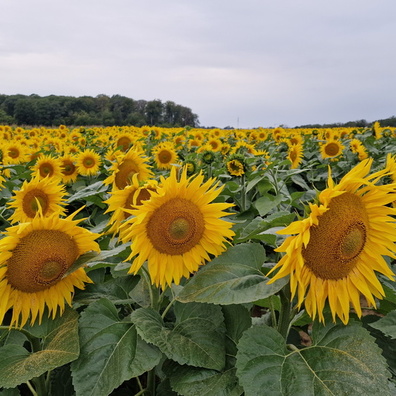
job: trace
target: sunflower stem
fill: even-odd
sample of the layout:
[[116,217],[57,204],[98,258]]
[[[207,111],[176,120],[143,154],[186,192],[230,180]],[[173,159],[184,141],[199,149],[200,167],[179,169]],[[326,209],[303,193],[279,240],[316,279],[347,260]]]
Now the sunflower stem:
[[34,388],[30,382],[29,379],[26,383],[26,384],[28,387],[30,391],[33,396],[38,396],[38,395]]
[[147,379],[147,387],[150,396],[155,396],[156,392],[156,377],[155,368],[148,372]]
[[246,209],[246,183],[245,174],[242,174],[240,179],[241,183],[241,201],[240,199],[241,207],[241,212],[244,212]]
[[286,340],[289,332],[290,327],[291,313],[291,299],[290,286],[287,284],[280,292],[281,307],[278,324],[278,331]]

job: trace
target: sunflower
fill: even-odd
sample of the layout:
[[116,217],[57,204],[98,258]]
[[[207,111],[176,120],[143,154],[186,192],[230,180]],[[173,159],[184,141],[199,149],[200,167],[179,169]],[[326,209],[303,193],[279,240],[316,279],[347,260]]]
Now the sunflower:
[[245,158],[242,154],[232,154],[228,159],[226,162],[226,168],[229,175],[239,177],[245,174],[247,170],[247,166]]
[[78,176],[78,169],[76,165],[76,161],[74,156],[67,154],[66,154],[59,158],[61,164],[62,182],[66,184],[72,183],[75,182]]
[[65,188],[63,185],[59,184],[57,179],[49,178],[41,179],[37,177],[29,181],[24,181],[20,189],[20,190],[14,192],[14,197],[12,201],[7,203],[8,207],[15,209],[14,212],[9,219],[11,223],[22,222],[30,222],[40,210],[43,216],[48,216],[54,213],[61,215],[65,214],[64,203]]
[[100,168],[101,163],[101,159],[100,155],[95,152],[94,150],[90,149],[85,149],[76,156],[76,163],[77,169],[79,174],[83,176],[92,176],[98,173]]
[[132,180],[132,184],[126,187],[122,190],[115,190],[110,193],[111,197],[104,202],[109,206],[105,213],[113,212],[109,222],[111,226],[107,232],[115,234],[118,233],[121,223],[127,219],[130,215],[127,211],[137,205],[141,205],[143,201],[149,199],[151,195],[149,191],[156,191],[158,183],[156,180],[148,180],[142,185],[140,185],[136,173]]
[[223,211],[234,205],[226,203],[210,203],[220,195],[222,188],[218,188],[218,183],[214,183],[214,179],[209,179],[205,183],[203,173],[187,178],[187,169],[183,168],[178,182],[176,167],[172,167],[169,178],[161,177],[161,182],[157,192],[151,193],[151,198],[135,209],[130,211],[132,215],[121,227],[121,238],[123,242],[132,241],[131,253],[127,260],[134,258],[129,272],[136,274],[146,260],[152,283],[163,288],[174,282],[178,285],[182,277],[188,278],[191,273],[195,272],[204,261],[210,259],[209,254],[217,256],[225,250],[227,240],[233,237],[235,233],[230,229],[233,224],[220,218],[229,214]]
[[291,160],[291,169],[296,169],[301,164],[303,157],[303,149],[302,145],[292,145],[289,149],[287,159]]
[[91,281],[83,268],[79,268],[73,272],[68,273],[69,269],[80,255],[89,251],[99,251],[99,246],[94,240],[99,236],[77,225],[80,220],[73,220],[75,213],[62,220],[56,213],[48,217],[36,216],[30,223],[22,223],[8,228],[5,233],[6,235],[0,242],[0,323],[2,323],[7,310],[12,309],[12,315],[9,326],[23,327],[29,319],[32,325],[38,319],[40,323],[46,307],[49,315],[55,318],[59,307],[59,314],[63,313],[66,301],[70,306],[75,287],[83,290],[84,284]]
[[380,299],[384,294],[383,288],[376,276],[376,271],[394,281],[394,275],[382,256],[396,257],[396,230],[394,217],[396,210],[387,205],[396,199],[396,183],[391,184],[377,185],[381,179],[391,173],[390,167],[369,175],[373,159],[368,159],[361,162],[343,177],[336,186],[329,173],[328,187],[318,195],[319,204],[310,204],[311,213],[307,218],[293,223],[278,233],[290,235],[276,251],[286,253],[272,271],[280,269],[269,283],[290,274],[290,285],[292,297],[298,294],[297,306],[301,307],[303,303],[308,314],[314,319],[318,315],[320,321],[324,322],[323,310],[327,299],[334,322],[337,315],[345,325],[349,321],[350,303],[360,318],[362,314],[360,303],[360,293],[364,296],[368,302],[375,307],[375,297]]
[[344,148],[344,147],[339,141],[335,140],[330,140],[320,146],[320,151],[323,159],[329,158],[333,159],[339,156],[342,152]]
[[53,157],[49,155],[40,155],[32,169],[35,175],[39,178],[43,178],[48,177],[50,178],[61,179],[62,175],[61,163],[58,159]]
[[173,144],[168,142],[166,143],[161,143],[154,147],[152,153],[154,157],[155,162],[158,169],[170,169],[178,160],[178,156]]
[[142,152],[132,149],[131,149],[125,154],[118,154],[114,163],[110,169],[110,176],[104,180],[104,184],[113,184],[113,189],[122,189],[131,184],[132,178],[134,174],[138,174],[138,180],[143,181],[151,177],[152,173],[149,166],[146,162],[146,158]]

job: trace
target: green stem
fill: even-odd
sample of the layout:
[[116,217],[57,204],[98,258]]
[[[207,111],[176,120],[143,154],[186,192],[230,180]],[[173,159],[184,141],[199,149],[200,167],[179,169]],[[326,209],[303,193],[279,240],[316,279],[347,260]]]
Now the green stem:
[[176,301],[176,300],[174,297],[169,303],[163,312],[161,316],[162,318],[163,320],[170,309]]
[[290,327],[291,315],[291,296],[289,283],[280,291],[281,308],[278,325],[278,331],[286,340],[289,332]]
[[241,213],[245,211],[246,209],[246,190],[245,175],[244,173],[241,177],[240,182],[241,180]]
[[275,308],[272,298],[270,298],[270,305],[271,315],[272,323],[272,327],[276,328],[277,326],[277,320],[276,313],[274,308]]
[[147,387],[150,396],[155,396],[156,392],[156,379],[155,368],[148,372],[147,379]]
[[33,396],[38,396],[38,394],[37,393],[32,385],[29,380],[26,383]]

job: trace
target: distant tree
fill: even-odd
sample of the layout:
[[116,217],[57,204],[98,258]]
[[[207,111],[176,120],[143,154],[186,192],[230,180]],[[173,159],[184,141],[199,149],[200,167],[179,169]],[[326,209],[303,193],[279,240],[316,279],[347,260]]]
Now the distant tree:
[[161,100],[157,99],[156,100],[148,101],[145,107],[145,112],[147,123],[148,125],[152,126],[161,124],[163,120],[162,116],[163,110],[163,105]]

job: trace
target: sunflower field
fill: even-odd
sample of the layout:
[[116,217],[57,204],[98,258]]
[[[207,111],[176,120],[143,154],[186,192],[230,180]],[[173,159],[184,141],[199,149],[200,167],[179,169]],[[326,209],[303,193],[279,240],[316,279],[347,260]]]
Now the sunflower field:
[[0,396],[73,396],[155,396],[264,396],[396,395],[396,129],[384,127],[377,122],[368,128],[271,129],[243,129],[165,128],[155,127],[29,128],[0,126]]

